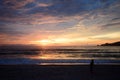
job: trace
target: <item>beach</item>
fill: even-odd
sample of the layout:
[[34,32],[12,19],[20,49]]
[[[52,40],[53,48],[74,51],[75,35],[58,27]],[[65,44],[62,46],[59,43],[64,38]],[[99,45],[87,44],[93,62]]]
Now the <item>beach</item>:
[[0,80],[120,80],[120,75],[119,77],[120,71],[120,65],[95,65],[93,66],[93,70],[91,73],[90,69],[90,65],[0,65]]
[[120,80],[120,75],[119,77],[120,71],[120,47],[115,47],[95,46],[90,46],[84,47],[78,46],[74,47],[70,46],[64,47],[59,46],[61,47],[54,47],[43,49],[33,50],[35,49],[24,49],[18,48],[22,50],[19,50],[14,47],[15,49],[13,50],[8,48],[4,50],[5,49],[1,49],[0,54],[0,80]]

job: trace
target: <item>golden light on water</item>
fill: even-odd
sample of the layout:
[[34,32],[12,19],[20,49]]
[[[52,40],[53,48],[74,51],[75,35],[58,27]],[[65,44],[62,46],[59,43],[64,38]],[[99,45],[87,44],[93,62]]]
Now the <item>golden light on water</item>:
[[56,54],[58,53],[54,54],[50,53],[51,54],[45,53],[47,54],[42,54],[39,56],[37,57],[40,59],[67,59],[68,57],[68,55],[64,54]]
[[80,59],[80,55],[76,57],[74,57],[76,56],[72,54],[68,54],[60,53],[62,54],[56,53],[42,53],[32,58],[39,59],[43,59],[47,60],[54,59]]

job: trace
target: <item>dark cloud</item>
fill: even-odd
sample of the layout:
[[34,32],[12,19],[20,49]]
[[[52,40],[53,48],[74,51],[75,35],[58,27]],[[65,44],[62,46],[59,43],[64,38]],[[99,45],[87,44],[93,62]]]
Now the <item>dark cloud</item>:
[[[23,14],[26,15],[38,13],[49,14],[49,15],[60,16],[58,15],[63,16],[67,16],[80,15],[86,12],[88,12],[92,10],[103,8],[109,7],[112,4],[117,1],[119,0],[1,0],[0,3],[0,16],[7,16],[5,17],[16,16],[14,15],[19,16],[20,16],[24,13],[20,12],[22,11],[21,9],[29,8],[33,8],[29,10],[25,13]],[[51,5],[46,7],[36,6],[40,3],[49,4],[53,4]]]
[[18,36],[19,37],[25,35],[24,33],[16,31],[4,30],[5,31],[1,31],[0,34],[1,35],[6,35],[10,37],[11,36]]
[[[107,8],[108,7],[115,2],[117,1],[115,0],[105,0],[107,1],[101,0],[68,0],[70,1],[66,0],[46,0],[47,2],[52,3],[52,5],[47,7],[41,8],[43,7],[36,7],[27,12],[29,14],[41,13],[54,15],[55,16],[69,16],[80,15],[90,11],[93,10],[104,8]],[[46,2],[42,0],[41,0],[41,2]]]
[[[90,12],[93,11],[97,10],[102,9],[101,12],[103,14],[108,14],[119,15],[120,10],[118,9],[120,8],[119,5],[120,1],[118,0],[0,0],[0,19],[1,17],[3,21],[16,22],[16,21],[19,22],[26,23],[26,20],[28,24],[29,23],[31,19],[30,20],[28,15],[33,15],[39,13],[45,16],[45,15],[60,16],[60,17],[63,16],[63,17],[65,16],[69,16],[82,15]],[[48,4],[52,4],[47,6],[45,7],[41,6],[37,6],[42,3],[43,3],[47,5]],[[6,20],[3,18],[9,18],[12,20]],[[109,7],[112,6],[113,6],[112,10],[110,9],[109,11]],[[13,21],[14,18],[16,18],[19,20],[15,20]],[[18,19],[20,18],[23,17],[23,19],[21,20]],[[114,5],[112,4],[117,3]],[[95,14],[94,12],[93,14]],[[116,6],[117,5],[119,6]],[[114,7],[115,6],[117,7]],[[27,17],[27,20],[26,19]]]
[[120,20],[120,17],[116,17],[118,18],[114,18],[110,21],[113,21]]
[[19,31],[15,30],[15,28],[4,25],[0,26],[0,35],[5,35],[16,36],[20,36],[26,34],[21,31]]
[[101,26],[104,27],[109,27],[113,26],[113,27],[117,25],[120,25],[120,22],[116,22],[118,23],[109,23],[105,25]]
[[37,4],[34,2],[32,2],[27,4],[23,7],[26,8],[32,8],[36,6]]
[[[84,16],[82,15],[91,13],[90,14],[89,16],[92,16],[98,14],[96,13],[100,13],[104,15],[112,15],[116,17],[116,19],[114,17],[113,20],[116,20],[117,20],[120,12],[120,8],[119,3],[120,5],[120,0],[0,0],[0,34],[16,35],[20,35],[31,32],[34,29],[31,27],[30,28],[24,26],[29,26],[30,26],[31,23],[37,19],[40,19],[41,17],[42,16],[36,17],[35,16],[36,14],[39,15],[39,14],[45,17],[48,15],[55,17],[61,17],[63,18],[67,16],[68,17],[74,16],[78,15],[87,18],[87,16]],[[65,29],[63,28],[68,27],[73,24],[71,23],[60,23],[56,26],[62,26],[54,29],[53,30]],[[103,25],[104,27],[108,26],[119,25],[120,23],[110,23],[112,24],[107,24]],[[19,27],[9,26],[12,24],[16,24],[19,23],[26,24],[23,26],[24,25],[19,24],[21,25]],[[44,26],[42,27],[45,29],[47,29]],[[39,27],[35,28],[38,29],[39,29]],[[94,17],[95,18],[98,16]],[[39,20],[38,22],[40,22]],[[48,29],[50,29],[49,27]],[[41,21],[42,23],[42,20]]]
[[23,14],[20,13],[20,9],[23,9],[26,4],[27,7],[28,4],[33,2],[33,0],[0,0],[0,17],[4,17],[2,16],[7,17],[11,17],[9,18],[13,17],[20,16]]

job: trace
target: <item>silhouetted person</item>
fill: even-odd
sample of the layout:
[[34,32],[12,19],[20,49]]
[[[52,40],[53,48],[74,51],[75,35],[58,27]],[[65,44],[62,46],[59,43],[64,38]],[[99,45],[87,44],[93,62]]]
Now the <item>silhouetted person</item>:
[[90,63],[90,72],[93,73],[93,72],[94,60],[92,59]]

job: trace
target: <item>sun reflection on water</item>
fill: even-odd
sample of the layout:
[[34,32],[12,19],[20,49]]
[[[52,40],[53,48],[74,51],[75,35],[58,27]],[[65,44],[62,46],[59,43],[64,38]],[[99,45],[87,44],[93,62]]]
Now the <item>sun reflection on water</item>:
[[74,55],[70,54],[64,54],[60,53],[62,54],[56,53],[41,53],[43,54],[39,54],[36,58],[41,59],[73,59],[72,55],[73,56]]

